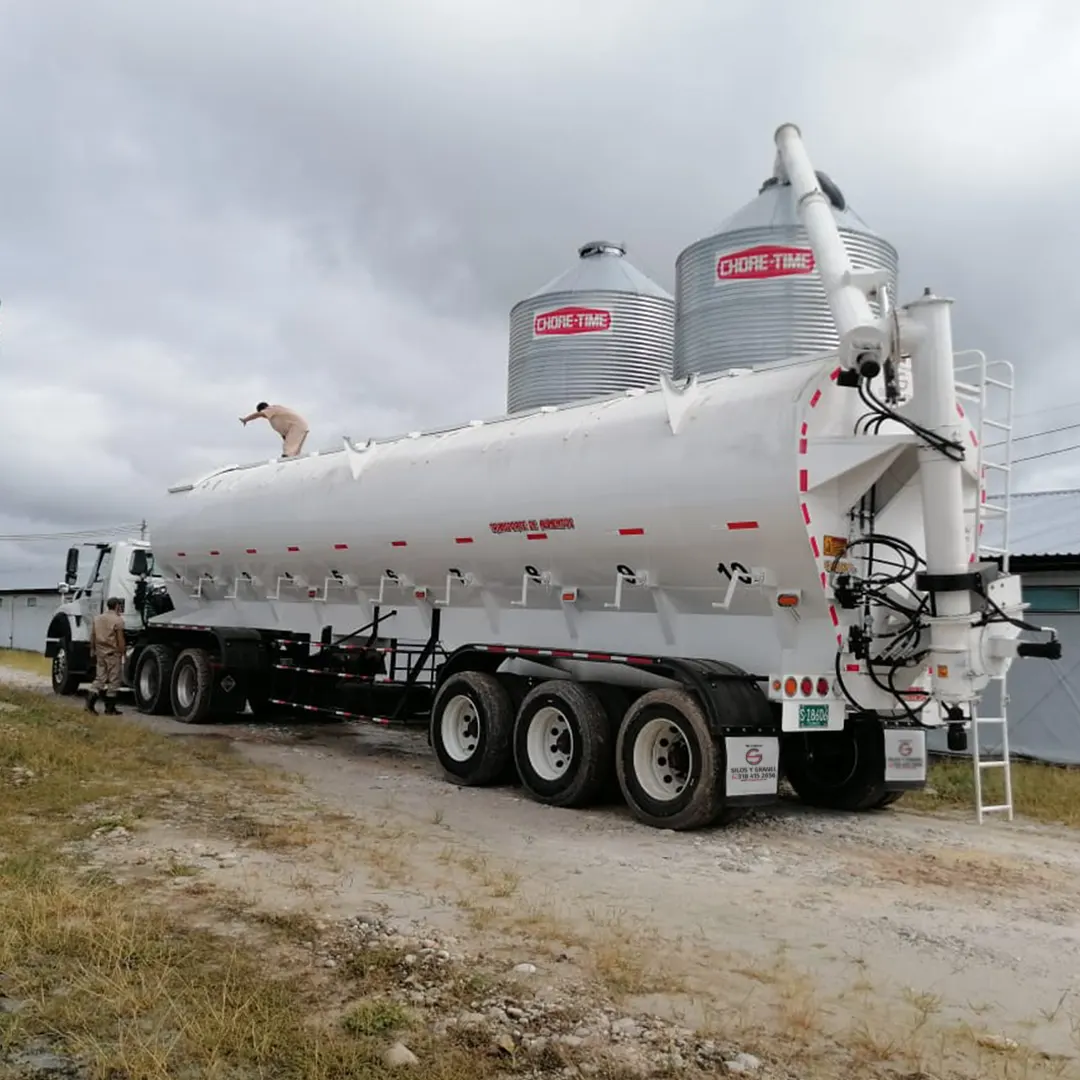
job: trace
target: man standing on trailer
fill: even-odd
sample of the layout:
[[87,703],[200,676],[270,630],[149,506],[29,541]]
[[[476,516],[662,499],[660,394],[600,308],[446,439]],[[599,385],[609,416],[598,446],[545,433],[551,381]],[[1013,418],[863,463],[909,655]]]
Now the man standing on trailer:
[[96,676],[86,700],[86,710],[96,713],[96,703],[99,697],[105,695],[105,715],[119,715],[115,699],[121,684],[122,665],[126,647],[122,612],[123,601],[115,597],[107,599],[106,610],[94,618],[91,625],[89,645],[91,659],[96,661]]
[[260,402],[253,413],[239,419],[244,426],[250,421],[260,418],[267,419],[271,426],[283,439],[283,458],[289,458],[298,456],[309,430],[307,423],[297,412],[285,406]]

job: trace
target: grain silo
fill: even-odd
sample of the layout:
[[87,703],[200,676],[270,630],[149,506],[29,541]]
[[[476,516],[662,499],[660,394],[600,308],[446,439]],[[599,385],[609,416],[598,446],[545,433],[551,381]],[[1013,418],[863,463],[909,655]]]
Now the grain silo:
[[[712,235],[690,245],[679,255],[676,265],[676,312],[674,371],[676,377],[777,361],[837,348],[838,337],[806,233],[800,225],[791,187],[778,162],[773,175],[760,187],[758,197],[722,223]],[[895,247],[871,231],[847,204],[839,188],[823,173],[816,174],[829,202],[845,247],[855,269],[886,269],[889,275],[888,296],[894,302],[896,295],[898,259]],[[871,299],[871,307],[878,313],[878,301]]]
[[507,409],[510,414],[656,384],[661,373],[671,373],[674,329],[674,298],[627,261],[625,247],[600,241],[581,246],[577,264],[511,309]]

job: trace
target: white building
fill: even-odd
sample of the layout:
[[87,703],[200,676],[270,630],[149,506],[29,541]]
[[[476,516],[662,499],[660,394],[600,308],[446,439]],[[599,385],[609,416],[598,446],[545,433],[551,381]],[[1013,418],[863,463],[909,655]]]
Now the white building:
[[56,587],[46,588],[0,589],[0,648],[17,649],[38,652],[44,651],[47,630],[51,616],[61,599]]

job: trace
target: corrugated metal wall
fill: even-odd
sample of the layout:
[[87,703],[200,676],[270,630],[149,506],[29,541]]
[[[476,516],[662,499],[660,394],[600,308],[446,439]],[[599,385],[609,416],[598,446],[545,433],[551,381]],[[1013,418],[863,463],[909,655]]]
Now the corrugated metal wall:
[[59,602],[59,594],[47,594],[2,592],[0,596],[0,647],[40,652],[44,651],[46,634],[51,615]]

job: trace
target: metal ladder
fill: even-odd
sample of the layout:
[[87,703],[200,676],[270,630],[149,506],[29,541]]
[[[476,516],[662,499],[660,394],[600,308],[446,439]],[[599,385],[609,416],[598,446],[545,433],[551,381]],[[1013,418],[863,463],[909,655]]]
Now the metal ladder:
[[[977,469],[980,480],[980,493],[974,516],[974,545],[977,559],[1001,558],[1002,572],[1009,572],[1009,528],[1012,481],[1012,451],[1014,368],[1009,361],[989,361],[981,350],[966,350],[955,354],[955,358],[972,355],[974,362],[955,366],[957,397],[976,406],[977,416],[970,418],[977,438]],[[1007,714],[1008,695],[1006,675],[990,680],[997,693],[997,715],[982,716],[976,706],[971,708],[970,735],[973,766],[977,822],[982,825],[985,814],[1004,813],[1009,821],[1013,820],[1013,800]],[[1003,777],[1004,797],[1001,803],[988,805],[984,802],[983,779],[984,770],[1000,769]],[[980,743],[981,730],[994,727],[1000,728],[1000,756],[984,757]],[[988,524],[993,526],[993,543],[989,543],[984,533]],[[1000,437],[988,444],[987,435]]]

